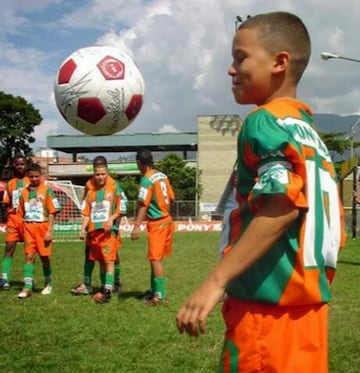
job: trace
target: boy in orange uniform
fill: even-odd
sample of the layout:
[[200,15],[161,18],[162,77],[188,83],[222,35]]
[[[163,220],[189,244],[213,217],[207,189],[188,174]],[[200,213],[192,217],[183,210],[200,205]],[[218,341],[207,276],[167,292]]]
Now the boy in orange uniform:
[[6,290],[10,289],[10,272],[17,242],[23,242],[24,240],[23,223],[21,218],[16,214],[19,202],[20,190],[29,184],[29,179],[27,176],[27,163],[25,157],[21,156],[18,156],[14,158],[12,163],[14,175],[7,183],[3,202],[7,207],[7,231],[5,239],[5,250],[2,262],[2,271],[0,281],[0,288]]
[[45,280],[45,285],[41,292],[42,295],[50,295],[52,291],[52,283],[50,259],[52,252],[52,233],[55,216],[60,210],[60,205],[53,191],[41,181],[41,166],[34,163],[29,166],[28,175],[31,183],[21,191],[19,203],[18,214],[24,223],[24,251],[25,255],[24,276],[24,289],[18,294],[18,298],[26,298],[32,295],[32,288],[34,269],[34,262],[36,252],[40,257],[43,268],[43,273]]
[[[92,288],[91,284],[92,280],[92,273],[94,268],[95,262],[89,259],[90,249],[88,235],[85,241],[85,250],[84,273],[83,283],[77,286],[71,290],[72,294],[77,295],[88,295],[92,293]],[[117,249],[114,265],[114,283],[113,292],[120,296],[122,291],[120,260],[119,254]],[[121,194],[121,216],[125,216],[127,213],[127,198],[120,185],[119,181],[114,180],[109,174],[106,181],[107,185],[117,184]],[[95,178],[93,177],[86,182],[82,199],[83,201],[89,190],[94,190],[97,188]],[[95,170],[96,166],[101,165],[107,167],[107,159],[103,156],[96,156],[93,161],[93,169]],[[105,277],[105,273],[100,270],[101,284],[104,285]],[[119,248],[121,245],[121,240],[119,234]]]
[[114,282],[114,264],[116,257],[118,248],[121,243],[119,235],[119,228],[118,219],[121,215],[122,191],[118,183],[108,183],[108,170],[106,165],[100,164],[95,166],[93,178],[94,182],[94,188],[89,189],[84,199],[82,208],[83,220],[79,236],[82,239],[88,239],[87,243],[90,249],[88,261],[100,261],[101,272],[105,273],[104,285],[101,291],[97,293],[93,296],[94,301],[98,303],[105,303],[110,301]]
[[167,176],[154,168],[153,159],[151,152],[147,150],[142,150],[137,153],[136,158],[138,167],[142,175],[138,197],[138,202],[139,208],[130,239],[135,240],[139,238],[140,229],[140,225],[143,220],[147,219],[148,243],[148,258],[151,268],[150,289],[143,293],[143,297],[147,300],[146,305],[153,306],[159,303],[167,303],[166,292],[166,280],[164,276],[165,273],[162,262],[164,257],[171,255],[172,251],[173,232],[174,230],[172,218],[170,214],[170,206],[175,197],[172,187]]
[[331,297],[330,285],[334,275],[338,253],[345,241],[343,212],[338,192],[336,176],[330,155],[325,145],[314,129],[311,109],[304,103],[296,99],[297,85],[309,61],[311,48],[309,34],[303,22],[295,15],[285,12],[273,12],[252,17],[241,24],[234,37],[232,49],[233,60],[229,69],[235,101],[240,104],[254,104],[258,106],[246,117],[238,137],[237,184],[236,188],[239,211],[231,222],[229,246],[224,250],[224,257],[195,292],[188,298],[177,314],[177,329],[195,337],[204,332],[207,318],[225,290],[227,295],[222,308],[226,331],[219,372],[235,372],[324,373],[328,371],[327,345],[328,303]]

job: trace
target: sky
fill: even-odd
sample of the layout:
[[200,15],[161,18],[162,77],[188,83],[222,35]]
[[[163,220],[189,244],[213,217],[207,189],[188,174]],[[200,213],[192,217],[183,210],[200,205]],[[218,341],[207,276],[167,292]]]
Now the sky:
[[279,0],[275,1],[253,0],[47,0],[0,0],[0,7],[0,91],[24,98],[40,111],[43,121],[35,130],[36,141],[33,149],[46,146],[46,137],[50,135],[80,135],[78,131],[66,123],[56,108],[53,91],[56,73],[63,61],[77,49],[98,44],[106,44],[119,47],[131,55],[140,69],[146,84],[146,89],[143,108],[133,123],[119,134],[158,132],[195,132],[199,115],[213,115],[238,114],[243,118],[253,107],[234,104],[231,88],[231,80],[227,73],[231,58],[231,47],[236,18],[277,10],[290,11],[301,17],[309,30],[312,41],[312,57],[298,90],[298,97],[308,103],[315,113],[329,113],[343,115],[360,114],[360,63],[352,62],[341,59],[321,60],[321,52],[331,52],[343,57],[360,58],[359,28],[360,10],[357,0],[330,1],[326,0]]

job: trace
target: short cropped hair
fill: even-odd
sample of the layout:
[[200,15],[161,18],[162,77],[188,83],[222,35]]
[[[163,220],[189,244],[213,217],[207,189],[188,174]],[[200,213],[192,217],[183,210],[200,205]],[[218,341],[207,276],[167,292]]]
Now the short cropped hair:
[[149,150],[145,149],[137,152],[136,157],[136,161],[137,161],[143,165],[147,166],[152,167],[154,166],[152,153]]
[[310,58],[311,52],[311,40],[307,29],[302,20],[298,16],[287,12],[279,11],[262,14],[259,14],[248,18],[241,24],[238,29],[256,29],[258,32],[258,36],[264,47],[269,53],[274,54],[278,53],[282,51],[287,51],[290,55],[290,75],[296,84],[302,77]]
[[28,168],[28,171],[32,171],[41,173],[42,170],[40,164],[36,163],[31,163]]
[[107,166],[107,160],[105,156],[103,156],[99,155],[101,156],[96,156],[93,160],[93,166],[95,169],[95,166],[101,165],[103,166]]

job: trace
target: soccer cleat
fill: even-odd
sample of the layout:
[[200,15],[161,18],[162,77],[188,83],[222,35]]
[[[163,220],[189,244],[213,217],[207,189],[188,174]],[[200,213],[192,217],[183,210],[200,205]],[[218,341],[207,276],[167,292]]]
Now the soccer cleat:
[[10,288],[10,283],[6,280],[2,278],[0,278],[0,289],[7,290],[11,289]]
[[102,291],[97,292],[93,297],[92,297],[95,302],[100,304],[107,303],[111,300],[111,292],[109,289],[105,289]]
[[76,288],[71,289],[71,293],[74,295],[88,295],[92,293],[92,290],[91,286],[88,286],[84,284],[81,284],[75,287]]
[[113,293],[117,294],[119,297],[122,293],[122,285],[121,283],[117,283],[114,285],[113,292]]
[[147,289],[147,290],[142,293],[141,293],[137,295],[136,296],[137,299],[142,300],[149,300],[153,298],[154,297],[154,293],[152,289]]
[[24,299],[30,297],[32,294],[32,290],[27,288],[23,288],[23,290],[18,294],[18,298],[20,299]]
[[163,305],[167,305],[169,302],[170,301],[166,298],[159,298],[159,296],[155,295],[150,299],[146,300],[144,304],[149,307],[156,306],[161,304]]
[[48,284],[42,289],[41,294],[44,295],[50,295],[52,292],[52,286]]

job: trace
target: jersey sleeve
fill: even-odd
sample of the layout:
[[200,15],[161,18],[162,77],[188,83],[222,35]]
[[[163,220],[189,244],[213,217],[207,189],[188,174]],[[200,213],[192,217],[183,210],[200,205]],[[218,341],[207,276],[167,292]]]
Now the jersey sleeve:
[[128,200],[126,195],[121,186],[120,182],[118,181],[116,181],[117,188],[117,192],[120,196],[120,214],[122,215],[126,215],[127,213]]
[[302,175],[297,171],[304,168],[304,162],[301,153],[301,149],[297,143],[293,142],[290,134],[277,123],[277,118],[263,109],[249,115],[240,134],[240,138],[239,145],[243,153],[246,166],[252,170],[257,174],[256,181],[249,195],[249,204],[254,207],[261,203],[263,195],[280,194],[286,195],[298,208],[307,208],[307,204],[303,189],[304,187],[304,181]]
[[49,214],[55,214],[61,211],[61,207],[57,197],[52,189],[48,188],[47,190],[48,202],[48,206],[47,206]]
[[149,207],[152,198],[154,186],[147,177],[142,177],[141,181],[140,182],[140,186],[138,196],[138,203],[147,206],[145,207]]

